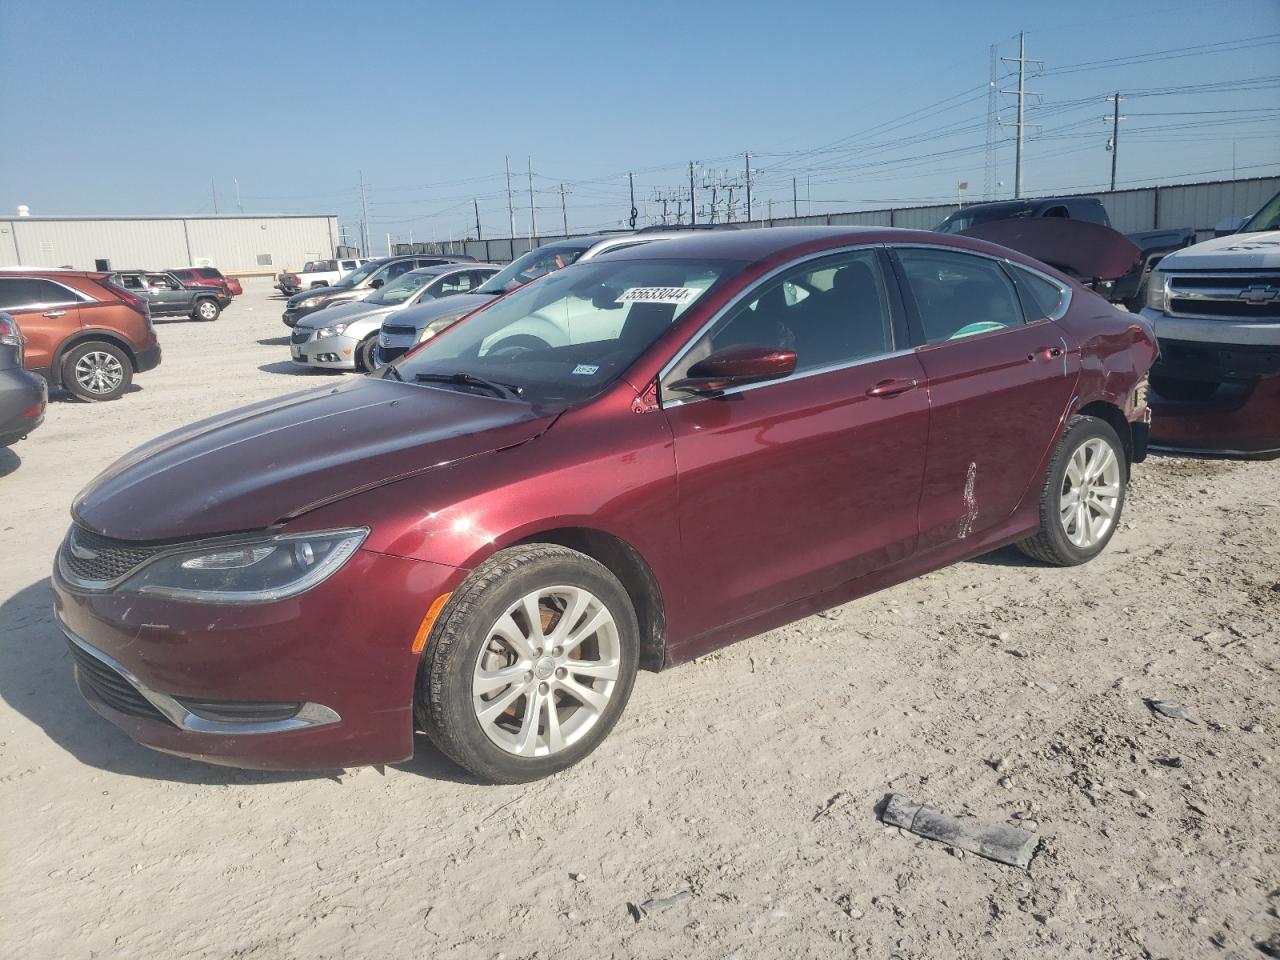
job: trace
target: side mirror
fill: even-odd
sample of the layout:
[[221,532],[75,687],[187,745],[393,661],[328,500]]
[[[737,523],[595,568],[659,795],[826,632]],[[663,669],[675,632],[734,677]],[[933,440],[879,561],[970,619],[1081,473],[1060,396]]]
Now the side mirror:
[[669,389],[704,395],[716,394],[737,386],[785,378],[795,371],[797,357],[795,351],[759,345],[742,345],[722,349],[697,362],[689,369],[686,377],[669,385]]
[[370,283],[370,287],[375,290],[384,286],[385,281],[380,278],[374,278]]

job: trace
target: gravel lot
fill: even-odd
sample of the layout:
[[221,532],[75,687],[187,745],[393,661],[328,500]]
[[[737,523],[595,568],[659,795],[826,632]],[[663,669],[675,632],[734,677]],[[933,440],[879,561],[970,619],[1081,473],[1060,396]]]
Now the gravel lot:
[[[661,675],[642,674],[624,720],[595,756],[558,778],[520,787],[475,786],[420,739],[419,756],[404,766],[319,776],[216,769],[134,746],[81,702],[52,612],[47,573],[76,492],[113,459],[152,436],[211,413],[343,376],[296,371],[287,357],[280,297],[259,281],[214,324],[162,324],[164,363],[116,404],[52,403],[45,427],[0,458],[0,806],[4,819],[0,912],[7,955],[37,958],[144,957],[556,957],[1280,957],[1280,682],[1280,465],[1154,457],[1137,470],[1123,527],[1102,557],[1082,569],[1049,569],[1002,550],[739,644]],[[890,790],[946,811],[1037,830],[1044,840],[1028,872],[1017,871],[881,825],[874,809]],[[1150,711],[1145,698],[1184,703],[1192,719],[1169,720]],[[627,905],[688,891],[693,896],[636,918]],[[1257,950],[1271,936],[1278,953]]]

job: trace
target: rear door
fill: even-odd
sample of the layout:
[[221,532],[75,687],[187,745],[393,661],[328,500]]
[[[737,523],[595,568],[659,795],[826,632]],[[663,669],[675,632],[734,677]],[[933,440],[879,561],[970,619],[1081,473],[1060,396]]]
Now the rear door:
[[80,306],[87,298],[67,285],[44,278],[0,275],[0,309],[13,315],[27,341],[25,349],[25,367],[34,370],[49,370],[58,347],[66,337],[80,328]]
[[[926,451],[928,409],[921,365],[906,339],[906,326],[895,322],[896,289],[886,282],[885,263],[878,249],[865,248],[803,261],[763,281],[703,333],[663,374],[662,405],[674,436],[681,543],[690,568],[682,583],[703,584],[712,570],[717,590],[681,598],[697,635],[850,581],[909,556],[917,540],[917,515]],[[786,379],[737,388],[707,399],[670,390],[698,359],[737,344],[782,347],[797,352],[797,371]]]
[[1049,314],[1025,313],[1009,270],[996,258],[951,249],[903,246],[892,251],[903,283],[917,356],[927,377],[930,411],[928,453],[920,512],[921,550],[980,534],[1008,519],[1022,499],[1041,483],[1041,465],[1055,440],[1078,378],[1078,368],[1063,333]]

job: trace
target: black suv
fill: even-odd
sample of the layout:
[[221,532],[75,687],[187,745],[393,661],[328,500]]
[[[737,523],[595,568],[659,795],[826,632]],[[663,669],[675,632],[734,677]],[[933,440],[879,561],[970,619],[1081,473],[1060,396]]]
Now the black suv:
[[290,297],[282,317],[283,323],[292,328],[302,317],[333,304],[363,300],[376,290],[405,273],[415,269],[453,262],[475,262],[475,257],[418,255],[400,255],[371,261],[331,286],[302,291]]
[[231,301],[230,295],[223,289],[212,287],[191,287],[183,285],[173,273],[138,270],[121,270],[114,273],[108,278],[110,282],[146,300],[152,317],[175,316],[186,316],[193,320],[214,321]]

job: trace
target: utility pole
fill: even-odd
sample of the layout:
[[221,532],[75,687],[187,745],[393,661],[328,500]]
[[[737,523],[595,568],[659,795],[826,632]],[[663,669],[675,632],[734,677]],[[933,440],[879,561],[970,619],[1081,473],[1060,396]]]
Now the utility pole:
[[362,214],[361,227],[361,255],[368,257],[370,252],[368,232],[367,196],[362,173],[362,169],[359,173],[359,183]]
[[238,182],[238,178],[233,178],[237,208],[240,214],[243,215],[243,207],[241,201],[240,189]]
[[1040,60],[1028,60],[1025,56],[1025,32],[1019,34],[1019,54],[1017,58],[1001,57],[1004,62],[1016,62],[1018,66],[1018,85],[1016,91],[1001,91],[1005,93],[1015,94],[1017,98],[1016,141],[1015,166],[1015,181],[1014,198],[1021,198],[1023,191],[1023,165],[1025,130],[1025,100],[1028,95],[1037,96],[1039,94],[1029,94],[1025,87],[1026,63],[1043,64]]
[[987,104],[983,200],[994,200],[996,184],[998,179],[997,142],[999,138],[998,119],[999,109],[998,92],[999,66],[998,47],[992,44],[989,53],[989,78]]
[[531,244],[533,239],[537,234],[537,230],[536,209],[532,179],[532,173],[531,158],[527,158],[528,162],[528,184],[531,214],[531,227],[530,236]]
[[798,218],[798,201],[797,180],[795,176],[793,176],[793,216]]
[[480,215],[478,209],[478,200],[473,197],[473,205],[475,216],[476,234],[477,232],[477,240],[483,240],[481,229]]
[[768,219],[770,223],[772,223],[773,217],[773,199],[769,198],[767,203],[768,207]]
[[509,212],[509,238],[515,239],[515,229],[514,208],[511,179],[509,156],[505,158],[506,164],[507,193]]
[[560,191],[562,211],[562,220],[563,230],[566,237],[570,234],[569,233],[567,222],[567,209],[565,199],[565,186],[563,182],[560,185]]
[[[1127,119],[1119,115],[1119,108],[1122,98],[1118,90],[1113,96],[1106,98],[1113,102],[1113,114],[1110,120],[1112,124],[1112,133],[1106,148],[1111,152],[1111,166],[1110,189],[1114,193],[1116,186],[1118,147],[1118,125],[1121,120]],[[1104,117],[1104,121],[1108,119]]]
[[630,228],[634,230],[636,226],[638,211],[635,204],[634,179],[634,173],[629,173],[630,208],[629,221]]
[[812,207],[810,183],[810,175],[806,173],[806,191],[807,211],[807,215],[812,216]]
[[752,190],[750,160],[750,156],[749,151],[745,153],[745,170],[746,192],[746,219],[748,223],[752,220]]
[[695,183],[694,162],[690,160],[689,169],[689,187],[691,227],[696,225],[696,204]]
[[218,216],[218,203],[216,187],[216,180],[211,177],[211,183],[213,206],[214,214]]
[[387,256],[393,256],[391,233],[387,231],[386,236]]

